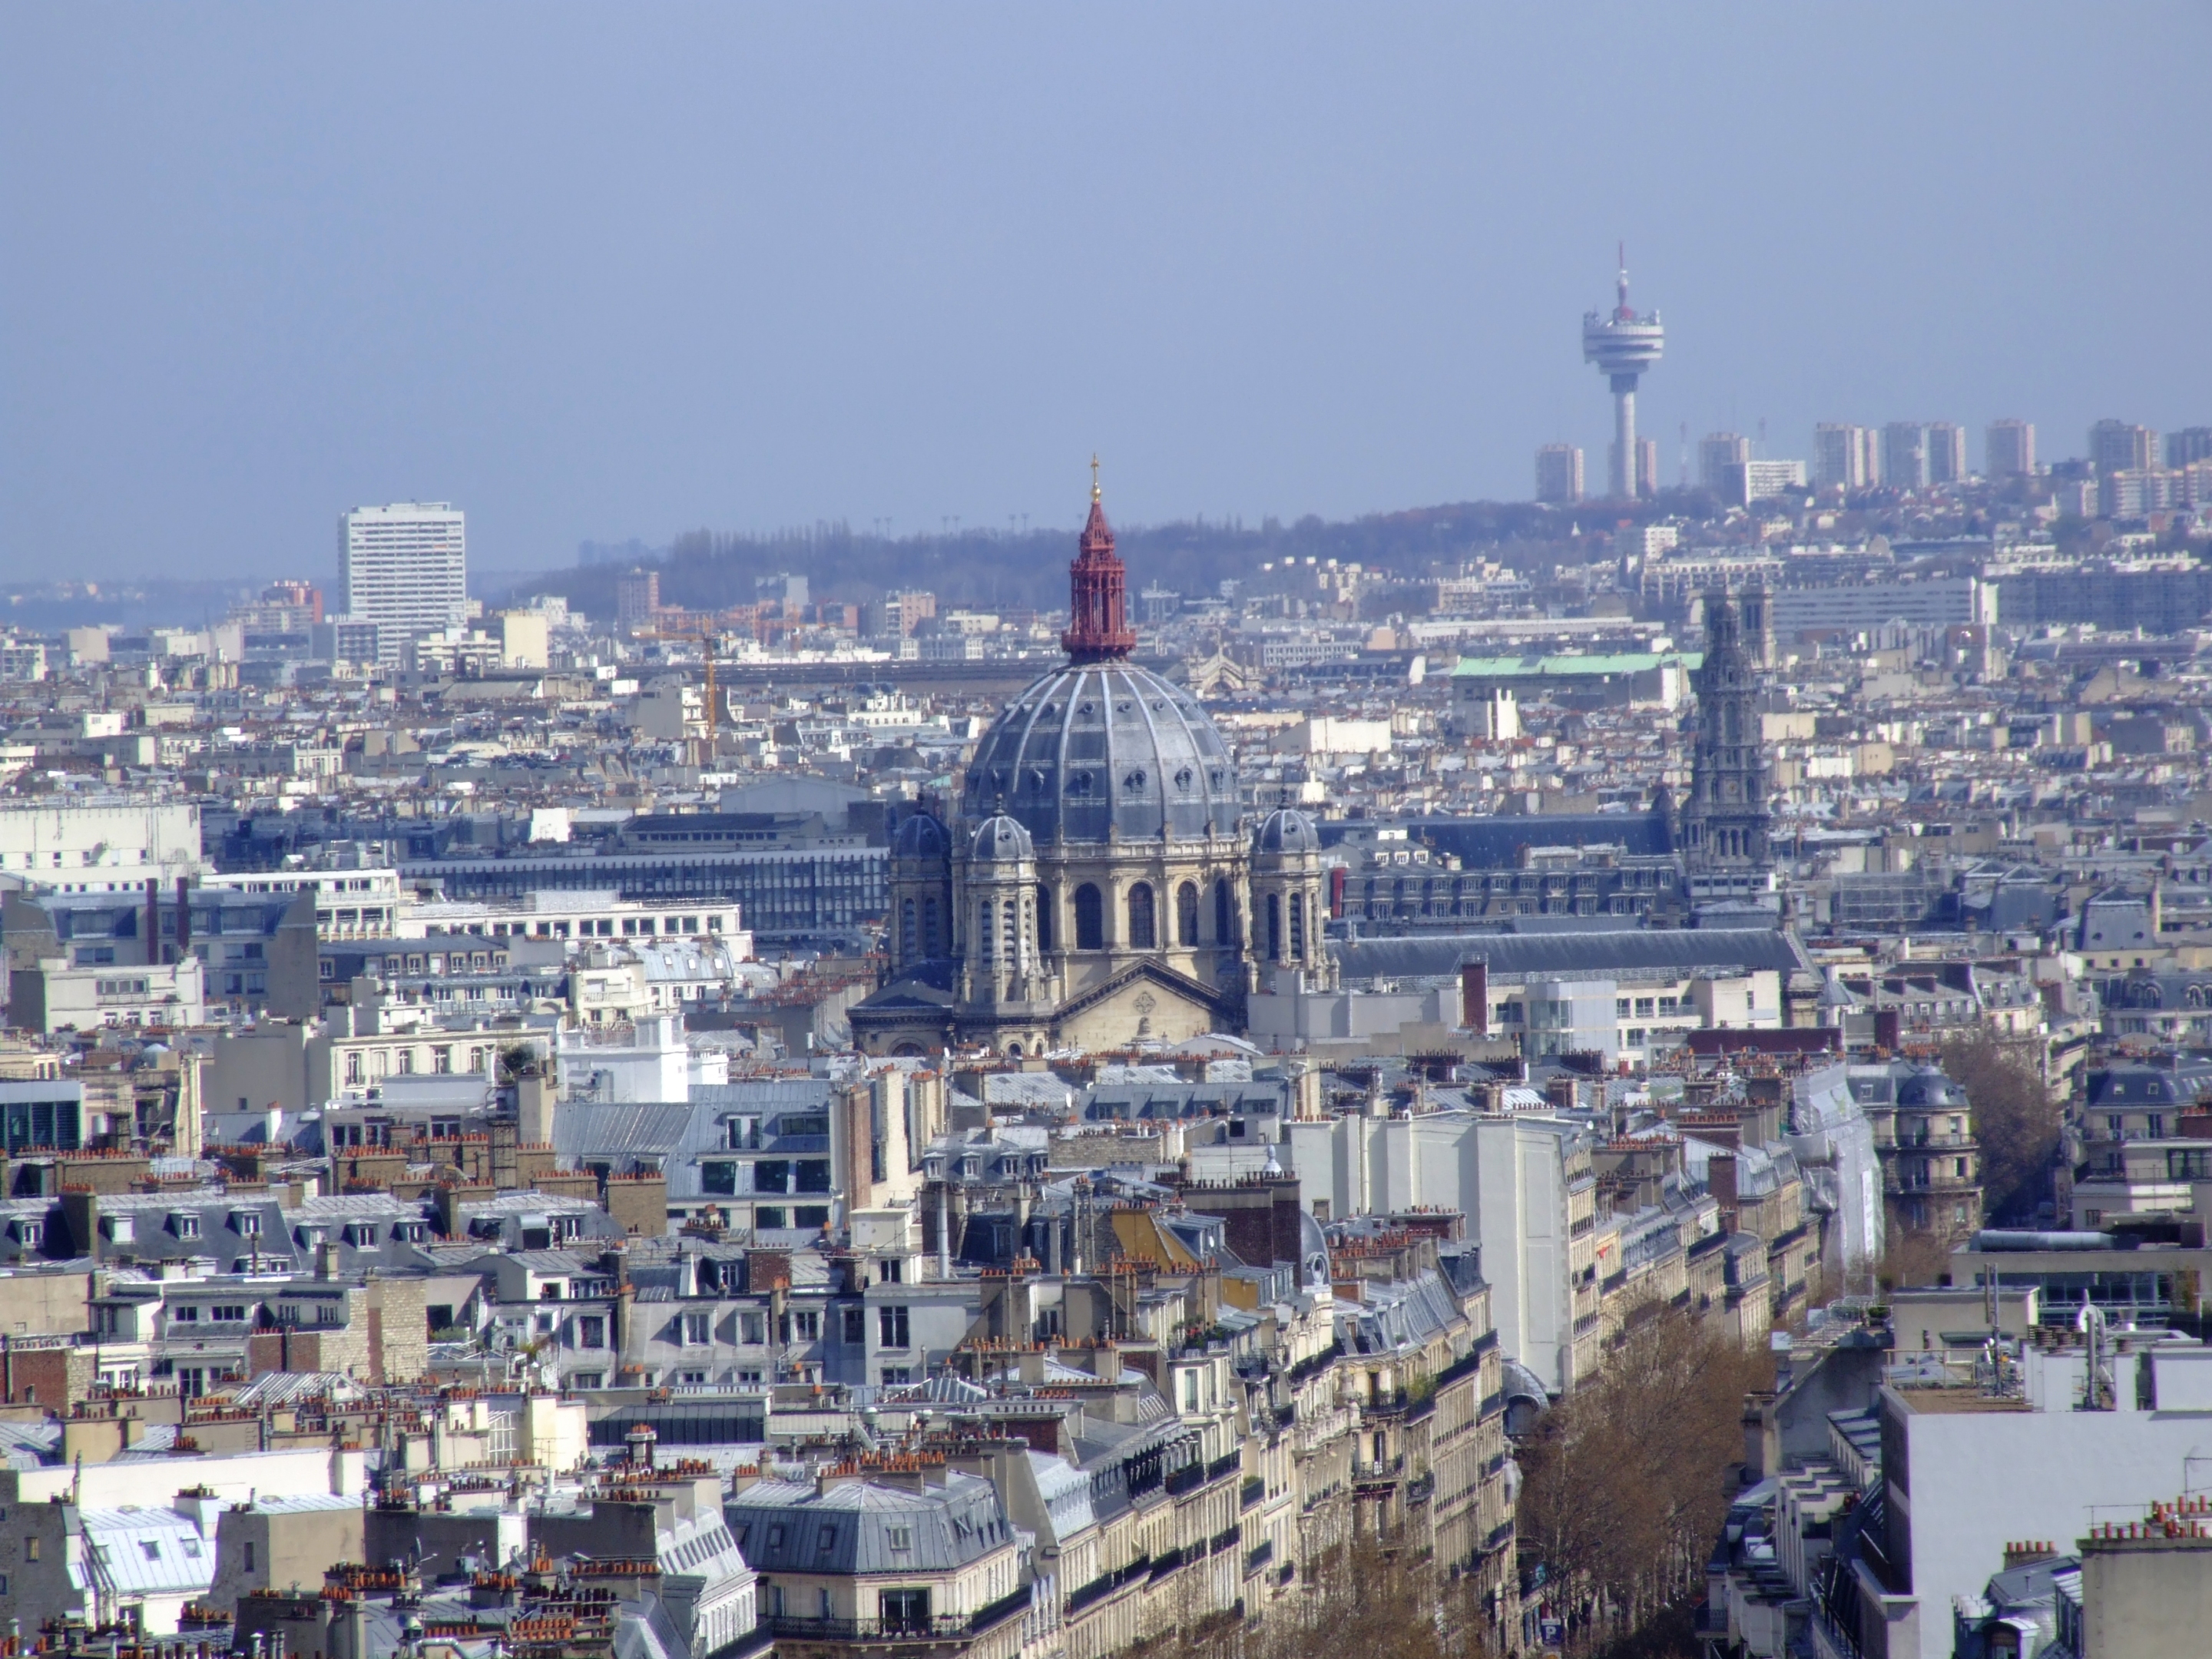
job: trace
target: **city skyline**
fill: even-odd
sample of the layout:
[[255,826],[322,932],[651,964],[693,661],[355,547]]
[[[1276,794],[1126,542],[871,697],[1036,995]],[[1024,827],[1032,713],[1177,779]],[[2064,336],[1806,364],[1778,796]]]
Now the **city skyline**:
[[[1764,454],[1807,458],[1818,422],[1952,421],[1972,434],[2008,416],[2033,422],[2050,459],[2106,416],[2165,429],[2202,424],[2212,346],[2141,319],[2185,313],[2206,240],[2156,182],[2097,156],[2185,149],[2183,74],[2212,25],[2180,8],[2139,14],[2170,52],[2055,15],[2025,39],[1993,9],[1915,15],[1907,52],[1889,15],[1670,18],[1633,64],[1589,71],[1596,47],[1640,13],[1348,20],[1300,10],[1261,40],[1220,19],[881,18],[864,30],[814,18],[684,12],[621,26],[557,9],[519,42],[487,12],[137,15],[119,43],[94,12],[18,10],[7,21],[5,122],[21,155],[39,131],[82,133],[49,165],[0,174],[0,222],[39,257],[0,266],[0,559],[113,576],[308,568],[346,501],[448,498],[468,507],[483,568],[546,568],[588,540],[659,542],[691,526],[763,531],[831,519],[909,532],[1053,515],[1096,449],[1130,524],[1223,515],[1341,518],[1439,501],[1526,499],[1534,449],[1570,441],[1603,471],[1608,413],[1567,331],[1608,287],[1617,240],[1671,337],[1638,421],[1674,483],[1682,432],[1769,432]],[[293,66],[336,57],[395,87],[401,122],[291,90]],[[1954,187],[1901,196],[1883,185],[1911,156],[1956,155]],[[1811,202],[1780,234],[1746,202]],[[1861,165],[1823,170],[1826,146],[1846,131]],[[2067,116],[2014,131],[2021,100]],[[1910,135],[1879,117],[1892,104],[1922,111]],[[840,56],[838,76],[781,76]]]

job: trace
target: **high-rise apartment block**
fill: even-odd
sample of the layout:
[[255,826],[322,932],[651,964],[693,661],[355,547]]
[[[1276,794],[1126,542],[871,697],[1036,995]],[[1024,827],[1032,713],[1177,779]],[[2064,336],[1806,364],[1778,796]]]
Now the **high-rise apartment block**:
[[1888,487],[1902,489],[1918,489],[1929,484],[1926,428],[1918,422],[1895,422],[1886,424],[1881,431],[1881,479]]
[[380,664],[389,668],[398,665],[403,643],[416,635],[452,628],[465,620],[467,611],[465,514],[447,502],[407,502],[356,508],[341,516],[339,526],[339,581],[343,617],[377,623]]
[[1656,441],[1648,438],[1638,439],[1635,447],[1636,472],[1636,493],[1638,497],[1650,498],[1656,495],[1659,486],[1659,459]]
[[2212,427],[2192,427],[2166,434],[2164,446],[2166,468],[2179,470],[2195,463],[2212,459]]
[[640,568],[621,575],[617,581],[617,620],[618,627],[627,630],[651,623],[659,605],[658,570]]
[[1854,491],[1876,486],[1881,480],[1879,451],[1879,434],[1873,429],[1844,423],[1822,423],[1815,427],[1813,480],[1817,487]]
[[1985,475],[1991,479],[2018,476],[2032,476],[2035,470],[2035,429],[2033,423],[2016,419],[2002,419],[1990,423],[1985,434]]
[[1584,495],[1584,457],[1581,447],[1558,442],[1540,447],[1535,455],[1535,499],[1540,502],[1569,504],[1579,501]]
[[1730,476],[1729,468],[1740,466],[1751,459],[1748,439],[1733,433],[1713,433],[1701,440],[1698,447],[1698,479],[1702,488],[1718,495],[1723,493]]
[[2156,466],[2159,449],[2158,435],[2153,429],[2111,418],[2097,422],[2089,431],[2088,459],[2100,475],[2124,471],[2146,471]]
[[1926,476],[1929,485],[1955,484],[1967,477],[1966,436],[1963,428],[1953,422],[1942,422],[1930,423],[1925,429]]

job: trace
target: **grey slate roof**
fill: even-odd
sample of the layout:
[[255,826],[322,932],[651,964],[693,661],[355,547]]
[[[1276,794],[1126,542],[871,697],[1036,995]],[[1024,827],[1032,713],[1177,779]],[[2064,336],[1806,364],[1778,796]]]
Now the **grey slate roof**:
[[725,1504],[725,1515],[748,1565],[758,1572],[868,1574],[954,1571],[1013,1540],[993,1484],[975,1476],[948,1472],[944,1485],[917,1491],[861,1480],[845,1481],[818,1492],[812,1486],[775,1480],[757,1482]]
[[[1664,812],[1591,814],[1425,817],[1393,821],[1392,828],[1404,828],[1412,840],[1429,844],[1440,852],[1459,858],[1466,869],[1510,867],[1516,865],[1521,847],[1618,845],[1630,856],[1656,856],[1675,851],[1671,823]],[[1322,844],[1332,847],[1370,826],[1355,820],[1335,820],[1319,825]]]
[[1346,979],[1443,977],[1455,973],[1462,962],[1483,961],[1493,975],[1556,974],[1571,976],[1603,976],[1620,972],[1663,969],[1702,969],[1731,967],[1790,972],[1808,965],[1802,948],[1790,933],[1770,928],[1666,929],[1597,930],[1536,934],[1468,933],[1353,939],[1331,944]]

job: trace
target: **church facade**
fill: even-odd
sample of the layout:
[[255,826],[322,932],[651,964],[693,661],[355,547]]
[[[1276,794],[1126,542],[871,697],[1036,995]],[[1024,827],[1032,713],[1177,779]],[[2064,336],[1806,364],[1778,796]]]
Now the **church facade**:
[[1061,640],[1068,661],[1018,693],[979,743],[950,823],[924,812],[904,819],[893,835],[885,984],[850,1012],[856,1043],[866,1052],[890,1055],[981,1048],[1016,1060],[1068,1047],[1101,1052],[1243,1028],[1245,1000],[1268,973],[1288,969],[1324,981],[1334,972],[1324,939],[1327,891],[1320,837],[1310,817],[1285,807],[1251,824],[1242,810],[1236,765],[1212,721],[1191,693],[1129,660],[1136,639],[1127,620],[1125,574],[1096,486],[1071,575],[1071,623]]

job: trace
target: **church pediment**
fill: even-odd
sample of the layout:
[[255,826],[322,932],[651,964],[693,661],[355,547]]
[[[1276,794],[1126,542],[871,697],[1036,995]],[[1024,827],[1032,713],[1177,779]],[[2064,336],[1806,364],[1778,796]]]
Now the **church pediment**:
[[1241,1024],[1229,1001],[1202,983],[1154,962],[1135,963],[1105,982],[1091,988],[1063,1006],[1054,1021],[1060,1040],[1087,1049],[1115,1048],[1139,1040],[1178,1041]]

